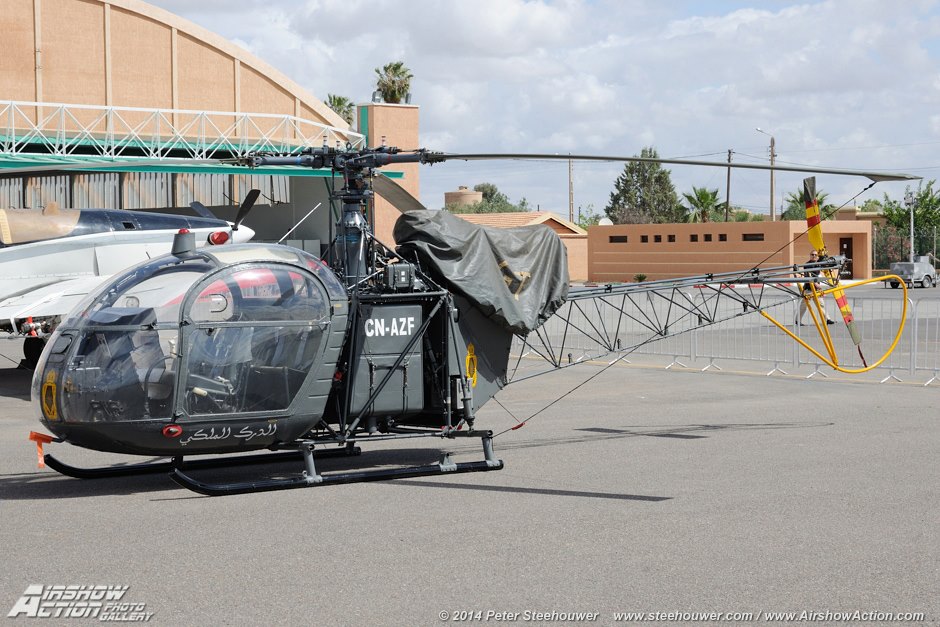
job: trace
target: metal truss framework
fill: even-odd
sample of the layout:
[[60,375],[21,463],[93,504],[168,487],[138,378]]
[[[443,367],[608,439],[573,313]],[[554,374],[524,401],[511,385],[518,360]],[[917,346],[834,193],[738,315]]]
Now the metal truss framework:
[[[800,278],[807,269],[807,263],[730,273],[703,275],[681,279],[632,284],[574,288],[570,291],[565,305],[541,327],[526,337],[518,336],[523,346],[510,370],[509,381],[520,381],[552,370],[571,366],[586,360],[616,355],[618,360],[646,344],[734,318],[763,311],[801,297],[800,285],[812,279]],[[825,262],[812,264],[811,271],[839,269],[842,258],[832,258]]]
[[256,152],[295,153],[312,146],[349,144],[354,148],[365,147],[365,135],[289,115],[104,106],[0,100],[0,154],[20,155],[50,154],[64,156],[81,154],[108,158],[142,156],[153,159],[178,158],[206,159],[246,155]]

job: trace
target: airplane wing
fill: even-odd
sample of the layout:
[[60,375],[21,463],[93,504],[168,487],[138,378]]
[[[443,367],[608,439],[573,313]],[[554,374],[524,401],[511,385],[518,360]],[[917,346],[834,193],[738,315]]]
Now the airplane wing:
[[0,320],[9,332],[17,333],[21,324],[29,318],[33,318],[34,323],[46,318],[65,317],[75,305],[91,291],[110,276],[88,276],[55,282],[5,299],[0,302]]

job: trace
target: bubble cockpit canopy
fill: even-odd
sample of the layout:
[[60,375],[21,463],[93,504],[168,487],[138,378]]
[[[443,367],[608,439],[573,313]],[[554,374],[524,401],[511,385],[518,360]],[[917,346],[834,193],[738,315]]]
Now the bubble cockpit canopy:
[[85,299],[58,328],[37,367],[32,389],[44,424],[55,433],[75,424],[153,420],[194,421],[215,417],[287,410],[325,349],[324,334],[329,326],[334,301],[346,302],[346,291],[320,259],[299,250],[274,245],[244,244],[179,256],[170,255],[144,262],[116,276]]

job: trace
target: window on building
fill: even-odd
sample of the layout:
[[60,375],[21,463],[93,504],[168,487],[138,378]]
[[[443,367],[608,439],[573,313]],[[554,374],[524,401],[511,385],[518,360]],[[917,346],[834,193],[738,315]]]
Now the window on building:
[[654,235],[654,242],[657,243],[661,243],[662,241],[662,236],[660,235]]
[[641,243],[648,243],[649,240],[648,235],[641,235]]
[[719,234],[719,241],[722,242],[727,241],[727,234]]
[[690,234],[690,242],[697,242],[699,241],[698,236],[698,234]]
[[711,242],[712,240],[712,234],[704,234],[704,241],[707,242]]
[[764,241],[764,233],[746,233],[742,235],[742,241]]
[[667,240],[668,242],[673,243],[676,241],[676,236],[673,234],[671,234],[667,236]]
[[614,235],[609,237],[609,243],[628,243],[628,235]]

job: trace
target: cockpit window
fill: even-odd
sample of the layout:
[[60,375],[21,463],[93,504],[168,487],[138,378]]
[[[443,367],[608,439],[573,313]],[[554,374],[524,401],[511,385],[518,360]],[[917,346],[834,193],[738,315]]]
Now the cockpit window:
[[136,266],[115,277],[88,296],[59,327],[47,368],[59,383],[61,419],[70,422],[157,420],[188,421],[222,414],[231,415],[287,411],[325,351],[324,333],[329,329],[331,310],[329,295],[342,288],[300,266],[272,260],[250,261],[221,269],[213,258],[198,253],[187,257],[162,257]]
[[321,350],[322,336],[329,319],[329,305],[325,291],[319,283],[300,271],[284,267],[250,267],[224,272],[200,291],[192,302],[190,317],[193,323],[186,340],[187,367],[184,408],[187,415],[224,414],[286,409],[301,387]]
[[176,374],[178,370],[179,312],[186,292],[212,267],[196,258],[187,263],[169,261],[141,264],[90,295],[61,328],[70,332],[65,336],[76,347],[69,357],[66,374],[65,413],[73,421],[117,421],[172,417]]

